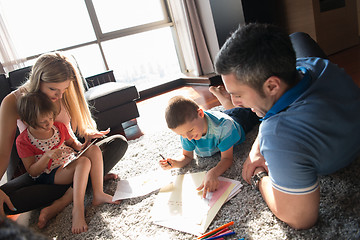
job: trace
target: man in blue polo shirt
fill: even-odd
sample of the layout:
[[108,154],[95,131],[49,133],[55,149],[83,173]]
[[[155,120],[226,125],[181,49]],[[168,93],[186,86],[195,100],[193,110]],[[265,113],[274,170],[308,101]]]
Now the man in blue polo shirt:
[[295,53],[288,35],[276,26],[263,24],[250,24],[240,28],[229,38],[220,51],[216,60],[216,71],[222,76],[227,93],[221,88],[211,88],[210,90],[223,103],[227,102],[229,107],[229,93],[233,105],[250,108],[262,119],[258,136],[254,143],[251,151],[243,166],[243,178],[255,188],[260,190],[263,197],[270,209],[277,217],[291,226],[298,229],[304,229],[312,227],[317,222],[320,197],[320,189],[318,176],[332,173],[350,164],[360,154],[360,89],[344,71],[327,60],[319,58],[304,58],[296,59]]

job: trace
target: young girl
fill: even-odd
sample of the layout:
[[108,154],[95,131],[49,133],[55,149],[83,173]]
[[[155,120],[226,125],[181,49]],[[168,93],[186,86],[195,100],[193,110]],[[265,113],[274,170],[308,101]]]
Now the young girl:
[[73,214],[72,233],[79,233],[87,231],[87,225],[85,221],[84,210],[84,199],[89,173],[91,178],[93,191],[93,204],[97,205],[103,203],[120,203],[111,201],[113,197],[103,192],[103,183],[102,154],[90,159],[85,156],[80,157],[65,168],[63,166],[66,162],[71,161],[75,156],[75,151],[80,151],[85,145],[78,142],[70,135],[65,125],[60,122],[54,122],[57,112],[56,107],[46,95],[40,92],[36,93],[28,93],[21,97],[18,102],[18,112],[21,120],[28,125],[28,128],[19,135],[16,141],[18,153],[28,173],[37,183],[50,184],[69,184],[73,182],[74,193],[73,198]]

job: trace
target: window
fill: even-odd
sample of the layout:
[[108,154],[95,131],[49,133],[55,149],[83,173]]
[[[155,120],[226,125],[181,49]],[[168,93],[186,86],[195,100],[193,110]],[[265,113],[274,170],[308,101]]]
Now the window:
[[110,69],[114,71],[117,81],[136,85],[139,91],[180,77],[181,73],[179,61],[173,36],[173,24],[169,15],[165,0],[133,0],[129,1],[113,0],[64,0],[60,1],[38,0],[0,0],[0,13],[18,56],[27,59],[25,65],[32,65],[37,56],[42,53],[57,50],[66,51],[74,55],[78,62],[82,73],[85,77],[97,74]]
[[158,21],[167,21],[166,13],[164,14],[162,5],[160,0],[137,0],[127,1],[124,5],[124,1],[114,0],[109,0],[105,1],[101,0],[93,0],[94,7],[103,33],[111,32],[117,29],[123,29]]

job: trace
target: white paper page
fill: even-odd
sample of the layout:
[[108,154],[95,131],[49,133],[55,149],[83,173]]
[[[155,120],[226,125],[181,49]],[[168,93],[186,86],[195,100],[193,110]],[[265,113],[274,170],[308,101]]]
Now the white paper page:
[[218,179],[221,181],[228,181],[236,185],[235,186],[234,188],[230,193],[226,201],[230,200],[233,197],[241,191],[241,187],[243,186],[240,181],[235,180],[220,176]]
[[124,199],[133,198],[143,196],[159,189],[171,183],[174,178],[171,175],[171,171],[158,170],[160,171],[155,171],[131,178],[125,180],[121,180],[118,182],[116,191],[113,197],[113,201]]

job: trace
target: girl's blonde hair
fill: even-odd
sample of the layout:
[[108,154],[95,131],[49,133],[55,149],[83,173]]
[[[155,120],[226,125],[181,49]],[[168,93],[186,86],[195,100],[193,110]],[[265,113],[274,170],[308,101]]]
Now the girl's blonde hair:
[[62,100],[70,115],[71,126],[74,132],[76,132],[80,137],[84,137],[88,132],[93,131],[98,132],[95,121],[92,118],[89,107],[84,95],[84,90],[83,79],[81,75],[75,59],[73,57],[67,56],[63,53],[58,51],[56,52],[47,53],[40,56],[32,68],[28,81],[21,87],[28,92],[36,92],[40,91],[40,82],[56,83],[63,82],[67,80],[71,80],[70,84],[67,90],[64,92]]

